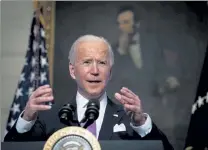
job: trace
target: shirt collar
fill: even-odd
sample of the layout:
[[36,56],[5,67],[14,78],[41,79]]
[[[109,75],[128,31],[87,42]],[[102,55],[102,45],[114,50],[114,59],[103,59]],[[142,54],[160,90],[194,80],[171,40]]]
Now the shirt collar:
[[[77,91],[76,99],[77,107],[82,108],[84,108],[89,101],[89,99],[88,99],[83,96]],[[108,104],[107,103],[107,96],[106,92],[99,98],[100,104],[100,106]]]

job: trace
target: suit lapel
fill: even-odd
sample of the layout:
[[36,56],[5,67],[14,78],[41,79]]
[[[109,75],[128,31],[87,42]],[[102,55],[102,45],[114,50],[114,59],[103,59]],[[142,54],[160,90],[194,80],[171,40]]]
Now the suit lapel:
[[103,121],[99,135],[98,139],[101,140],[110,140],[113,134],[113,129],[114,125],[118,123],[120,120],[122,116],[123,115],[119,113],[121,109],[118,105],[114,104],[108,97],[108,103],[106,108],[104,117]]

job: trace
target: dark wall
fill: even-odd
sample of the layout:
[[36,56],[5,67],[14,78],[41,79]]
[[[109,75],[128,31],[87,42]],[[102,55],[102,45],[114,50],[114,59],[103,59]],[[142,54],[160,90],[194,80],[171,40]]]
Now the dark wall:
[[[115,64],[113,72],[113,77],[108,87],[108,94],[112,99],[115,92],[119,91],[122,86],[128,87],[140,96],[145,112],[149,113],[151,117],[155,122],[159,128],[163,130],[173,144],[176,149],[181,149],[183,148],[190,116],[192,102],[194,101],[195,94],[204,57],[208,36],[208,32],[206,27],[203,23],[199,23],[195,14],[189,11],[185,3],[173,2],[87,2],[56,2],[55,46],[54,65],[54,88],[56,103],[67,101],[76,93],[76,84],[70,77],[68,71],[68,53],[73,42],[80,36],[84,34],[93,34],[105,37],[112,45],[115,55]],[[141,69],[137,69],[129,55],[121,56],[117,51],[117,43],[119,35],[118,25],[116,19],[117,10],[122,6],[131,4],[136,8],[136,12],[139,17],[140,26],[138,31],[140,35],[140,44],[142,55],[143,65]],[[177,79],[177,86],[173,88],[166,80],[171,76]]]

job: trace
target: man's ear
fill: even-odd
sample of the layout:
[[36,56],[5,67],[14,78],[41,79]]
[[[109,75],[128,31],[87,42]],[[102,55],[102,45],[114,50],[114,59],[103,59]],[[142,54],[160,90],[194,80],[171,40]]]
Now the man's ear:
[[76,79],[75,75],[74,64],[73,66],[70,62],[69,67],[69,72],[73,80],[74,79],[75,80]]

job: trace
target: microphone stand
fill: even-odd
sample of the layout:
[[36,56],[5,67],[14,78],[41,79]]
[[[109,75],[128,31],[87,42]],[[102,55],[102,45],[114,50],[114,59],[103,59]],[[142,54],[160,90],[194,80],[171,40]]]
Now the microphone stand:
[[86,124],[82,127],[85,128],[86,130],[86,128],[95,122],[99,115],[99,108],[100,108],[98,103],[96,102],[98,101],[89,101],[89,103],[87,105],[87,109],[85,113],[85,117],[82,119],[81,123],[85,123]]
[[68,126],[80,126],[80,124],[78,120],[76,119],[75,115],[75,111],[76,111],[74,106],[69,104],[65,104],[60,110],[58,114],[61,124],[62,123]]
[[96,119],[95,120],[95,116],[92,116],[95,114],[89,114],[91,115],[87,120],[84,126],[82,127],[86,129],[86,128],[92,124],[93,124]]

